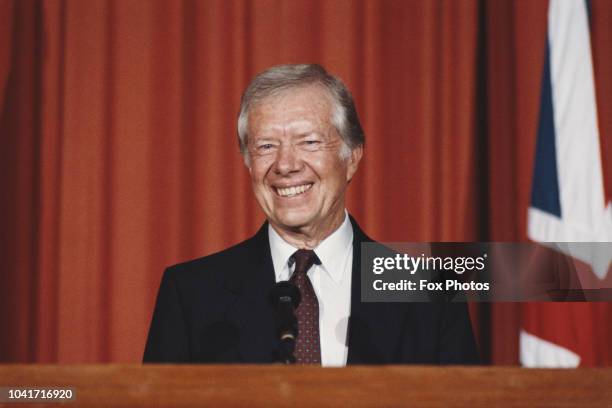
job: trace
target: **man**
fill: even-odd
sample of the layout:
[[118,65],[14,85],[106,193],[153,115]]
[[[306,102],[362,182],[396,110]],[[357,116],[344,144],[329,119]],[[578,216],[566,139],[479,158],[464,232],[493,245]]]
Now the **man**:
[[277,281],[291,280],[300,290],[303,299],[296,312],[299,325],[296,352],[297,362],[323,365],[416,363],[423,364],[457,364],[476,363],[477,357],[466,304],[402,303],[362,303],[360,299],[360,243],[370,241],[345,209],[345,193],[363,154],[364,136],[351,95],[342,82],[329,74],[320,65],[286,65],[274,67],[258,75],[249,86],[242,97],[238,126],[239,144],[252,181],[253,191],[268,220],[254,237],[225,251],[167,269],[162,280],[144,356],[144,362],[221,362],[272,363],[279,343],[273,307],[268,296]]

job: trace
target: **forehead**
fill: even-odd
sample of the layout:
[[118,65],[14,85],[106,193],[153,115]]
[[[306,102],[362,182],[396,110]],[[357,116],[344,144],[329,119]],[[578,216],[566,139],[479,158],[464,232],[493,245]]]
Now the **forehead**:
[[333,103],[328,91],[318,85],[309,85],[300,87],[290,88],[262,99],[252,106],[249,113],[249,132],[254,134],[269,128],[282,128],[304,126],[308,124],[325,126],[330,124]]

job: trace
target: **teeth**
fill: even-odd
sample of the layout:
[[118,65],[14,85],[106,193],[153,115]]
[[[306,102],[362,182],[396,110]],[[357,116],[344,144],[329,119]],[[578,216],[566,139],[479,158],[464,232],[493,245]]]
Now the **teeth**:
[[311,184],[304,184],[304,185],[288,187],[286,188],[277,188],[277,191],[280,196],[285,197],[289,197],[304,193],[306,191],[313,185]]

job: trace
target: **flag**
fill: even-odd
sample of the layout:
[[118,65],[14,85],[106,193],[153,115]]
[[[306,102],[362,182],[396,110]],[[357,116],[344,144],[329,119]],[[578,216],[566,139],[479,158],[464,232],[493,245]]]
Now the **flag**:
[[[541,242],[612,242],[612,206],[605,195],[599,131],[597,122],[596,91],[592,63],[588,3],[584,0],[549,0],[547,38],[542,81],[541,101],[532,186],[531,204],[528,213],[528,235],[531,240]],[[569,367],[603,365],[607,351],[600,350],[601,347],[609,348],[611,344],[601,338],[601,333],[610,333],[606,316],[612,312],[609,303],[536,303],[523,305],[520,339],[520,360],[522,365],[530,367]],[[572,254],[590,266],[595,279],[601,281],[607,278],[610,259],[594,263],[586,254]]]

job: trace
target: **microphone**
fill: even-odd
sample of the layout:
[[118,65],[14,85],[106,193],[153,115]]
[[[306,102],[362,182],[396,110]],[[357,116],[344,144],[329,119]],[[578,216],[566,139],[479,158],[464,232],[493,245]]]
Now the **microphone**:
[[295,363],[295,358],[293,354],[295,347],[295,341],[298,335],[298,323],[294,311],[298,306],[301,300],[301,295],[299,289],[293,284],[288,281],[281,281],[276,284],[272,290],[270,295],[270,299],[275,310],[279,343],[276,358],[279,363],[290,364]]

